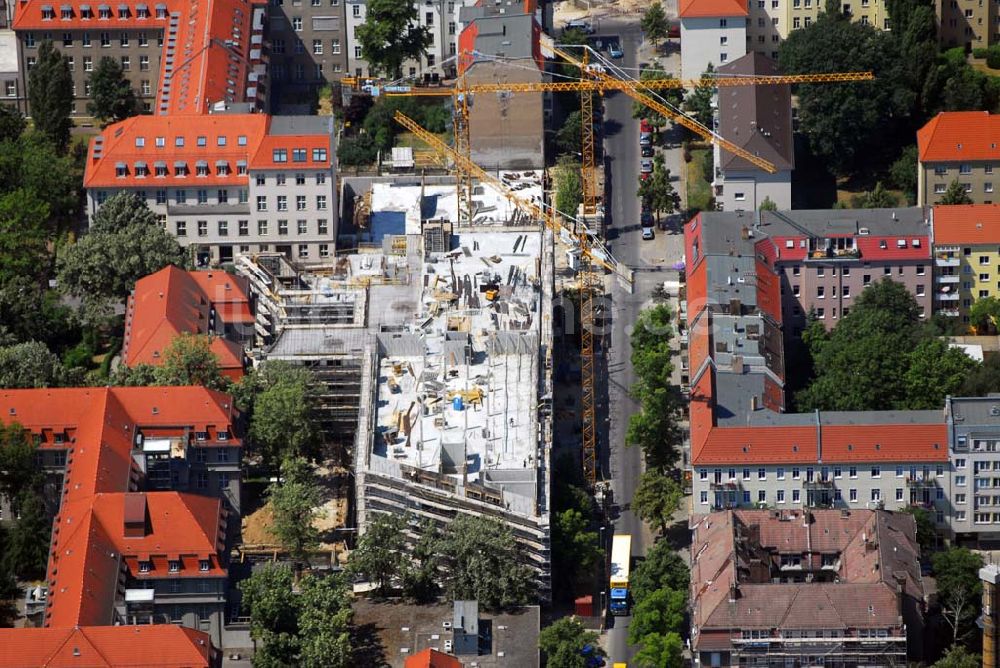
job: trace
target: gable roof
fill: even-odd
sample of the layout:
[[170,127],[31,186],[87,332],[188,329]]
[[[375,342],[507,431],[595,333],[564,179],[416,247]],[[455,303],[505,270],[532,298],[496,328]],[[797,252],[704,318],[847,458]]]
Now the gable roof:
[[681,0],[678,13],[680,18],[703,18],[746,17],[749,13],[746,3],[739,0]]
[[986,111],[957,111],[953,112],[941,112],[922,127],[917,133],[918,159],[922,162],[955,161],[970,160],[976,161],[987,160],[1000,160],[1000,115],[993,115]]
[[432,648],[427,648],[419,652],[406,658],[404,664],[405,668],[462,668],[462,663],[456,657],[449,655]]
[[91,626],[60,628],[34,628],[0,629],[0,665],[10,668],[205,668],[213,665],[213,651],[207,633],[175,625],[157,624],[134,626]]
[[970,245],[985,244],[996,245],[1000,239],[1000,204],[971,204],[969,205],[945,205],[933,207],[933,227],[935,244],[966,244]]
[[[755,155],[772,163],[779,171],[794,170],[794,149],[792,136],[791,98],[790,85],[748,85],[744,86],[726,86],[718,88],[719,132],[724,138]],[[755,51],[719,67],[719,74],[727,76],[776,75],[780,73],[776,62]],[[760,169],[748,161],[728,151],[723,151],[722,169],[751,170]]]

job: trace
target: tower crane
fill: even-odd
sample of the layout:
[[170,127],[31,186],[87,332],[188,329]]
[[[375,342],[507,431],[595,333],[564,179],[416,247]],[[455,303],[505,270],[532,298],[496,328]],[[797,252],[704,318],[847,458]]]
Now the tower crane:
[[594,323],[594,292],[599,280],[594,274],[593,266],[599,266],[613,273],[630,287],[633,281],[633,271],[616,261],[607,249],[596,239],[592,238],[586,226],[580,223],[570,228],[560,218],[560,212],[542,202],[519,195],[499,179],[482,169],[466,156],[453,149],[401,112],[397,111],[394,117],[397,122],[436,151],[451,158],[465,173],[493,186],[510,202],[544,224],[557,236],[561,233],[567,233],[577,241],[580,254],[580,265],[578,275],[580,305],[582,402],[583,464],[585,480],[592,488],[596,481],[597,467],[596,450],[596,413],[593,335]]

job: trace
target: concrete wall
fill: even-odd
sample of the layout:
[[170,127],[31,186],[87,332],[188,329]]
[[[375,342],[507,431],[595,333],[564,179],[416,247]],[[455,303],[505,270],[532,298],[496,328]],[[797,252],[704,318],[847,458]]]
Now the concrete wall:
[[[485,169],[534,169],[544,167],[544,93],[481,93],[475,95],[470,113],[470,129],[472,160]],[[545,80],[544,74],[536,68],[534,60],[523,60],[524,68],[489,62],[478,62],[467,71],[466,78],[468,83],[491,83],[499,81],[524,82],[539,82]]]
[[747,53],[747,19],[743,17],[730,17],[726,18],[687,18],[681,20],[681,79],[700,79],[710,62],[716,69],[721,65],[735,60]]
[[791,210],[791,171],[786,170],[771,174],[761,170],[735,171],[731,170],[723,173],[716,179],[715,186],[721,186],[722,193],[715,197],[720,209],[726,211],[744,210],[749,211],[757,211],[761,203],[767,198],[776,203],[779,210]]

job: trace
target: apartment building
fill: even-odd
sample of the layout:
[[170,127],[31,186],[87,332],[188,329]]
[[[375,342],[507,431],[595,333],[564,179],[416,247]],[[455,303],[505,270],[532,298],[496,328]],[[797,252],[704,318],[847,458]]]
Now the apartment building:
[[268,35],[270,43],[270,72],[277,100],[298,99],[296,94],[322,85],[339,83],[340,78],[348,74],[349,33],[347,29],[346,2],[342,0],[281,0],[271,3],[268,12]]
[[[777,272],[781,305],[781,320],[786,338],[801,334],[810,311],[830,329],[849,311],[853,302],[866,286],[883,279],[890,279],[905,285],[920,306],[922,317],[931,317],[933,301],[930,214],[921,207],[893,209],[845,210],[813,210],[707,213],[699,215],[706,228],[723,230],[731,242],[735,236],[766,258],[765,270],[768,266]],[[696,237],[695,241],[713,247],[716,241]],[[723,273],[717,281],[739,280]],[[722,241],[722,251],[727,251],[727,241]]]
[[117,60],[147,112],[204,113],[213,106],[239,104],[255,109],[264,109],[267,77],[263,43],[265,4],[255,5],[248,0],[217,0],[208,8],[199,6],[200,0],[173,0],[157,3],[129,1],[113,5],[72,0],[58,5],[41,0],[19,0],[13,28],[17,34],[20,89],[26,91],[29,72],[37,58],[37,48],[48,39],[68,59],[74,86],[73,114],[86,117],[91,71],[104,56]]
[[963,322],[969,323],[969,311],[977,299],[1000,296],[1000,205],[965,205],[939,206],[933,207],[934,261],[935,268],[934,305],[936,313],[953,317],[961,317]]
[[134,193],[149,206],[182,246],[189,248],[197,265],[206,266],[232,262],[237,255],[274,250],[304,264],[320,262],[332,254],[336,235],[336,193],[334,189],[332,118],[311,116],[270,116],[263,114],[218,113],[194,115],[139,116],[111,125],[91,141],[84,178],[88,216],[92,216],[109,196],[124,189]]
[[22,80],[18,68],[18,47],[15,33],[8,28],[0,28],[0,105],[5,105],[11,107],[24,114],[26,110],[26,92],[22,86]]
[[135,665],[137,657],[141,657],[142,665],[151,668],[221,668],[222,654],[212,646],[207,634],[187,628],[166,625],[150,626],[86,626],[55,628],[0,628],[0,666],[54,666],[81,665],[114,667]]
[[922,646],[924,587],[921,577],[915,520],[907,514],[859,510],[738,510],[712,513],[699,519],[693,526],[691,550],[691,644],[695,665],[713,666],[780,665],[882,666],[903,665],[920,657]]
[[[783,211],[792,207],[791,183],[794,166],[794,152],[790,85],[748,85],[721,87],[717,93],[716,129],[724,139],[769,162],[777,169],[771,173],[715,144],[713,154],[715,168],[713,186],[717,206],[724,211],[744,210],[757,211],[766,198]],[[778,75],[777,63],[766,56],[751,52],[717,69],[722,76]]]
[[917,132],[918,164],[917,204],[922,206],[938,204],[952,181],[958,180],[974,204],[990,204],[994,202],[994,186],[1000,184],[1000,178],[994,179],[994,166],[1000,164],[1000,116],[991,114],[987,111],[941,112]]
[[789,216],[803,212],[761,213],[760,224],[741,228],[739,213],[700,214],[686,225],[688,352],[692,476],[695,514],[740,507],[798,508],[819,507],[899,510],[916,503],[928,508],[943,528],[947,520],[949,464],[945,419],[942,411],[925,411],[784,413],[783,327],[787,304],[780,291],[786,278],[778,260],[782,253],[802,245],[793,239],[789,248],[782,237],[792,229],[806,241],[805,255],[811,239],[826,249],[825,235],[816,233],[840,212],[808,212],[822,218],[823,224],[803,224]]
[[949,523],[951,538],[959,544],[988,548],[1000,541],[1000,401],[995,397],[975,398],[947,398],[945,408],[947,418],[949,447],[954,473],[951,480]]
[[717,68],[747,54],[749,6],[741,0],[681,0],[678,11],[681,33],[681,79],[699,79],[710,64]]
[[[200,387],[111,387],[23,390],[0,392],[0,414],[7,424],[17,423],[28,430],[38,445],[42,465],[49,474],[62,477],[52,538],[45,625],[55,628],[125,624],[177,623],[206,633],[214,644],[221,647],[228,579],[226,560],[227,508],[239,509],[241,442],[231,397]],[[212,461],[237,468],[235,473],[215,470],[214,485],[191,479],[189,471],[210,471]]]
[[1000,41],[1000,7],[995,3],[988,2],[982,3],[977,0],[935,0],[935,6],[938,22],[939,40],[942,47],[946,49],[961,47],[968,53],[974,49],[990,47]]

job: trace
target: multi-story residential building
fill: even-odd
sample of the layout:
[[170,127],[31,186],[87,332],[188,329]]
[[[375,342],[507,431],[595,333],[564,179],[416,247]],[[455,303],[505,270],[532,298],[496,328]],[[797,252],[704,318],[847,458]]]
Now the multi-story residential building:
[[[463,21],[468,22],[458,39],[462,54],[477,53],[459,58],[458,67],[466,83],[525,82],[533,83],[547,81],[546,67],[540,46],[541,28],[535,13],[520,12],[520,3],[511,3],[508,8],[478,6],[465,8],[462,12]],[[513,94],[506,92],[476,95],[469,111],[469,133],[476,140],[471,143],[471,158],[486,169],[535,169],[544,167],[545,123],[548,94]],[[503,60],[494,59],[492,55],[503,55]]]
[[[717,130],[722,137],[752,154],[772,163],[777,171],[772,174],[715,144],[713,152],[715,168],[713,186],[717,206],[724,211],[742,210],[757,211],[763,201],[770,200],[782,211],[792,207],[791,183],[794,166],[794,153],[790,87],[786,85],[748,85],[720,87],[717,94]],[[777,63],[765,56],[752,52],[718,68],[719,74],[727,76],[779,75]]]
[[254,319],[247,291],[247,280],[221,271],[186,271],[171,265],[138,281],[127,302],[122,360],[129,367],[140,365],[160,366],[164,359],[164,353],[175,339],[183,334],[209,335],[211,349],[217,358],[222,375],[235,381],[242,378],[246,359],[243,344],[251,342],[254,336]]
[[679,7],[681,38],[681,78],[686,79],[699,79],[711,63],[715,68],[744,56],[747,52],[748,35],[747,24],[749,15],[748,4],[740,0],[682,0]]
[[945,408],[947,418],[949,451],[954,472],[951,478],[949,522],[951,538],[958,543],[974,546],[995,544],[1000,538],[1000,401],[995,397],[975,398],[947,398]]
[[934,296],[936,313],[961,318],[963,322],[969,323],[969,311],[975,300],[1000,296],[1000,212],[1000,205],[981,205],[966,205],[938,206],[932,208],[935,275]]
[[947,48],[963,47],[967,53],[979,48],[986,48],[1000,42],[1000,6],[990,2],[981,3],[976,0],[936,0],[935,5],[938,22],[939,40],[942,47]]
[[104,56],[117,60],[146,110],[156,113],[204,113],[214,106],[238,104],[264,109],[267,77],[263,39],[266,5],[243,0],[221,0],[200,11],[197,0],[173,0],[155,3],[130,1],[118,4],[91,4],[77,0],[57,5],[42,0],[19,1],[14,26],[18,41],[18,58],[21,90],[27,90],[28,72],[35,63],[39,44],[48,39],[68,60],[73,79],[74,93],[73,114],[86,116],[90,74]]
[[950,184],[958,180],[973,203],[990,204],[994,202],[994,186],[1000,186],[1000,177],[994,178],[994,167],[1000,164],[1000,115],[992,115],[987,111],[941,112],[917,132],[918,162],[917,204],[923,206],[939,203]]
[[268,13],[271,77],[276,94],[273,99],[280,102],[288,99],[289,92],[295,100],[295,93],[326,84],[336,83],[349,72],[348,66],[349,38],[345,9],[347,4],[346,0],[291,0],[270,3]]
[[[796,337],[805,326],[810,311],[830,329],[849,311],[852,303],[866,286],[886,277],[906,286],[920,306],[922,317],[930,317],[932,310],[932,269],[929,213],[919,207],[894,209],[842,210],[809,210],[709,213],[700,214],[705,228],[723,230],[730,237],[747,237],[740,242],[754,247],[778,274],[781,304],[781,319],[786,337]],[[725,274],[719,280],[730,280]]]
[[151,668],[176,668],[181,665],[190,668],[221,668],[222,654],[212,646],[207,634],[192,629],[168,625],[144,626],[91,626],[0,629],[0,666],[49,666],[84,665],[114,667],[135,665],[139,656],[144,667]]
[[701,518],[694,524],[691,548],[691,644],[695,665],[712,666],[783,665],[882,666],[902,665],[921,656],[922,644],[924,589],[920,571],[915,519],[910,514],[860,510],[799,510],[717,511]]
[[[855,509],[901,509],[915,503],[928,507],[941,527],[946,520],[949,467],[946,424],[942,411],[924,411],[783,413],[785,375],[781,332],[785,308],[781,290],[786,277],[778,258],[805,243],[796,261],[804,263],[811,246],[823,249],[826,259],[834,255],[826,240],[833,238],[829,212],[814,212],[800,219],[801,212],[761,213],[759,226],[747,215],[748,226],[740,227],[740,214],[701,214],[686,225],[688,352],[692,476],[695,513],[757,505],[775,508],[829,507]],[[788,247],[785,234],[795,234]]]
[[112,125],[91,140],[84,179],[89,217],[93,215],[110,194],[127,189],[145,201],[182,245],[189,248],[199,267],[232,261],[237,254],[274,250],[302,263],[315,263],[331,256],[336,235],[336,196],[333,169],[334,142],[330,117],[276,116],[220,113],[195,115],[137,116]]
[[239,510],[239,467],[241,446],[231,397],[200,387],[111,387],[5,391],[0,396],[0,414],[5,423],[24,426],[38,445],[41,464],[50,476],[62,477],[52,538],[45,625],[57,628],[122,624],[176,622],[208,633],[215,646],[221,646],[227,590],[226,541],[228,509]]
[[13,31],[6,28],[0,28],[0,104],[12,107],[23,114],[26,110],[26,92],[22,85],[22,79],[19,73],[17,55],[18,51],[16,35]]

